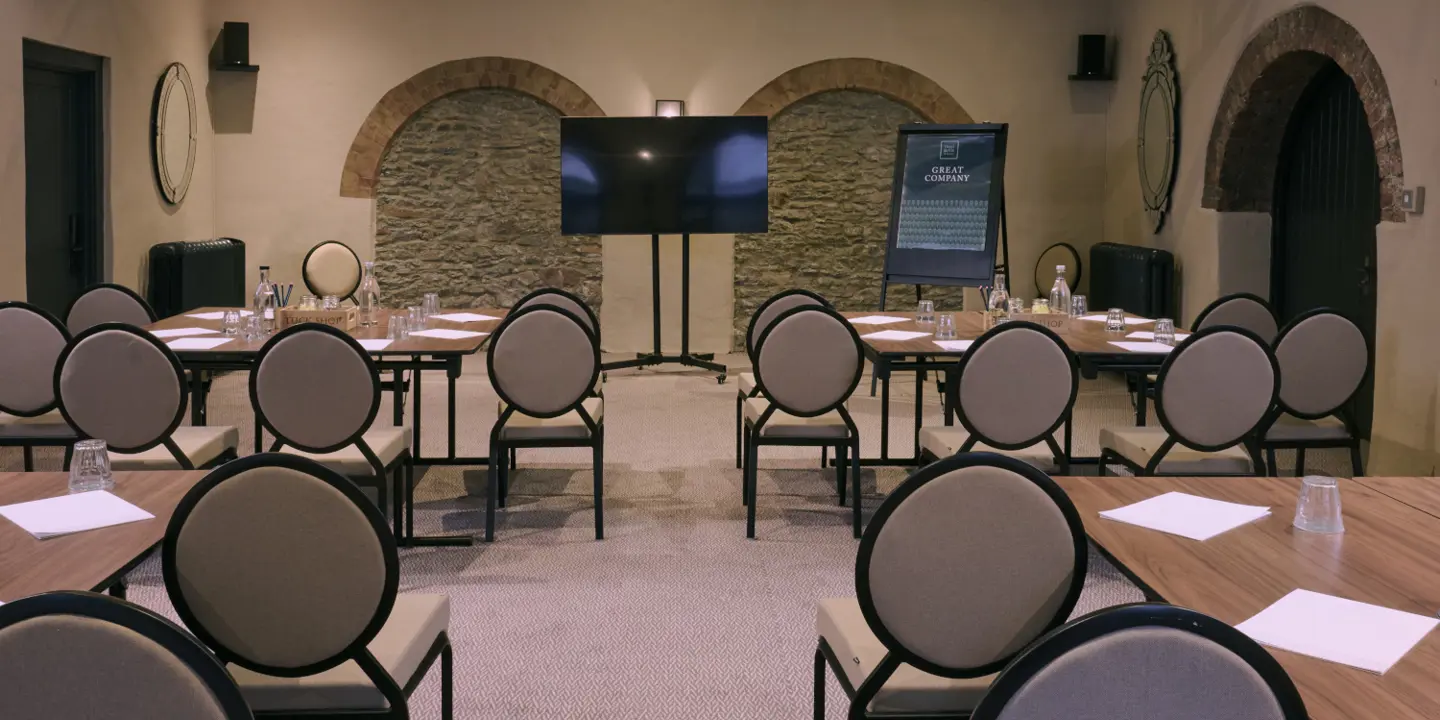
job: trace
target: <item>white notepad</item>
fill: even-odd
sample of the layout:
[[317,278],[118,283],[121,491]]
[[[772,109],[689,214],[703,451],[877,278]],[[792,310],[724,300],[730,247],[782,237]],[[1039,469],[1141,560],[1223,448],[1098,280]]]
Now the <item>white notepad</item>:
[[450,313],[446,314],[438,314],[430,316],[433,319],[437,319],[463,323],[499,320],[500,318],[483,314],[469,313]]
[[1260,643],[1272,647],[1381,674],[1386,672],[1440,623],[1436,618],[1377,606],[1305,590],[1296,589],[1236,628]]
[[91,491],[0,507],[0,515],[24,529],[38,540],[154,518],[154,515],[106,491]]
[[936,340],[935,344],[945,350],[954,351],[967,351],[975,340]]
[[409,333],[412,336],[431,337],[445,339],[462,339],[486,336],[489,333],[460,330],[446,329],[428,329]]
[[932,335],[931,333],[908,331],[887,330],[872,333],[861,336],[863,339],[874,340],[903,341],[924,337],[928,337]]
[[[1124,325],[1135,325],[1153,323],[1152,319],[1130,317],[1124,317]],[[1107,322],[1107,315],[1099,314],[1101,315],[1087,315],[1075,318],[1079,320],[1098,322]]]
[[378,338],[376,339],[358,339],[357,341],[366,351],[378,351],[383,350],[393,342],[389,339]]
[[1137,341],[1133,342],[1121,341],[1110,341],[1109,344],[1119,347],[1129,352],[1140,353],[1168,353],[1174,350],[1174,346],[1167,345],[1151,341]]
[[200,338],[183,338],[170,341],[167,345],[173,350],[209,350],[224,344],[230,342],[231,338],[213,338],[204,337]]
[[[223,320],[225,311],[214,311],[204,313],[192,314],[186,315],[189,317],[206,320]],[[241,317],[252,315],[253,313],[247,310],[240,310]]]
[[1104,518],[1202,541],[1271,514],[1268,507],[1243,505],[1210,499],[1177,492],[1170,492],[1135,504],[1098,513]]
[[[1149,340],[1154,340],[1154,331],[1137,331],[1128,334],[1124,337],[1128,339]],[[1178,331],[1173,334],[1177,341],[1182,339],[1188,337],[1190,333]]]
[[203,335],[218,334],[218,330],[203,328],[179,328],[175,329],[155,330],[150,333],[158,338],[170,338]]
[[849,319],[850,324],[873,325],[880,325],[897,323],[907,321],[909,318],[878,315],[873,315]]

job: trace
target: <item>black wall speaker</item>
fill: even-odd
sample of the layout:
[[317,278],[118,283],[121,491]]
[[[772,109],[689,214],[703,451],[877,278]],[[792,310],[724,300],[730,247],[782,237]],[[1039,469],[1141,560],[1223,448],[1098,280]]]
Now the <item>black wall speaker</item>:
[[1102,78],[1108,76],[1107,63],[1107,37],[1103,35],[1079,35],[1076,78]]
[[220,64],[226,66],[249,66],[249,24],[245,22],[224,22],[219,44],[221,49]]

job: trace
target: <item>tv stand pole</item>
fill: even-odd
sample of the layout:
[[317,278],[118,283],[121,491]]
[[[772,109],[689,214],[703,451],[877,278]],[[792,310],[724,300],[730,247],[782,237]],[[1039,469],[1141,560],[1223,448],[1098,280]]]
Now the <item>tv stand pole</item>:
[[682,234],[682,310],[681,351],[679,355],[667,355],[662,352],[661,325],[660,235],[651,234],[652,254],[652,291],[653,351],[646,353],[639,353],[635,359],[602,364],[602,369],[606,371],[637,367],[647,367],[665,364],[675,364],[706,369],[719,373],[716,380],[722,384],[726,379],[728,368],[714,361],[713,353],[691,354],[689,348],[690,253],[690,234]]

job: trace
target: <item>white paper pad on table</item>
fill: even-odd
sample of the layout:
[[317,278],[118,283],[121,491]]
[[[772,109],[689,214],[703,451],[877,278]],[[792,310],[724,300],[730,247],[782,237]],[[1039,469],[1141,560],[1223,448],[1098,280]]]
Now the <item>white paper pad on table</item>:
[[1142,353],[1168,353],[1174,350],[1174,346],[1167,345],[1151,341],[1147,342],[1143,341],[1130,342],[1120,341],[1110,341],[1110,344],[1121,348],[1129,352]]
[[944,350],[957,351],[966,351],[973,344],[974,340],[938,340],[934,343]]
[[393,340],[380,338],[373,339],[357,339],[358,343],[367,351],[376,351],[383,350],[391,344]]
[[151,334],[158,338],[184,337],[188,336],[218,334],[218,330],[202,328],[180,328],[176,329],[168,329],[151,331]]
[[[1149,340],[1154,340],[1154,331],[1135,331],[1124,336],[1128,339]],[[1177,341],[1189,336],[1190,333],[1177,331],[1174,335]]]
[[874,340],[904,341],[924,337],[928,337],[932,335],[931,333],[908,331],[887,330],[872,333],[861,336],[863,339]]
[[1244,505],[1214,500],[1178,492],[1171,492],[1127,506],[1098,513],[1104,518],[1203,541],[1270,514],[1269,507]]
[[446,339],[461,339],[477,337],[488,335],[488,333],[461,330],[445,329],[428,329],[419,331],[412,331],[409,335]]
[[42,539],[144,520],[153,519],[154,515],[106,491],[91,491],[0,507],[0,514],[38,539]]
[[[214,311],[204,313],[192,314],[186,315],[189,317],[206,320],[223,320],[225,311]],[[240,310],[241,317],[252,315],[253,313],[247,310]]]
[[908,321],[908,318],[900,317],[876,315],[849,319],[850,324],[873,325],[881,325]]
[[446,314],[438,314],[430,316],[433,319],[437,319],[463,323],[499,320],[500,318],[483,314],[469,313],[450,313]]
[[231,338],[183,338],[171,341],[167,345],[173,350],[205,350],[212,349],[226,343],[230,342]]
[[1437,618],[1400,611],[1305,590],[1297,589],[1236,627],[1259,643],[1276,648],[1381,674],[1386,672],[1440,623]]
[[[1124,317],[1124,325],[1133,325],[1153,323],[1153,319],[1130,317]],[[1075,318],[1079,320],[1099,322],[1107,322],[1107,315],[1099,314],[1101,315],[1087,315]]]

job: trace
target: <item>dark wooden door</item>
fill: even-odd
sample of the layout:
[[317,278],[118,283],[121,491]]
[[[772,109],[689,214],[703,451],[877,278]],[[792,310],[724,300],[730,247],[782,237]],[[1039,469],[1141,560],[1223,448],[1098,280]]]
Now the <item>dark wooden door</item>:
[[[1380,184],[1376,156],[1365,110],[1352,79],[1334,65],[1311,82],[1292,116],[1281,153],[1273,212],[1272,300],[1283,324],[1299,314],[1320,307],[1332,308],[1355,321],[1369,339],[1373,353],[1376,319],[1376,227],[1380,218]],[[1368,438],[1373,409],[1373,373],[1357,395],[1350,412],[1363,435]]]
[[28,41],[24,45],[24,108],[26,167],[26,268],[28,301],[59,316],[82,290],[100,279],[101,259],[101,209],[99,149],[100,107],[100,58]]

